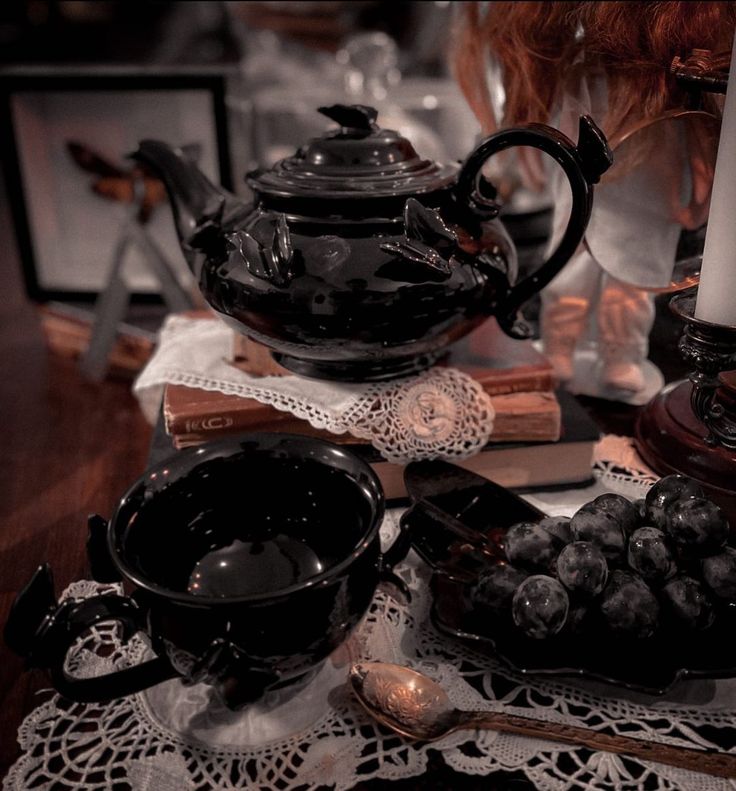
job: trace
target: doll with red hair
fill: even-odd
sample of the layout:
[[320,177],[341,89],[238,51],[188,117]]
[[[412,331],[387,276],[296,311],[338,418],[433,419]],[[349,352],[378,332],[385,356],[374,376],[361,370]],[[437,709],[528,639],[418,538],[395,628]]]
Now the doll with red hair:
[[[544,349],[563,383],[573,379],[575,353],[583,339],[594,337],[597,348],[595,375],[602,394],[632,395],[644,390],[643,370],[654,313],[652,290],[666,288],[670,282],[679,232],[705,221],[711,169],[705,156],[704,138],[711,133],[689,121],[682,129],[653,122],[688,107],[689,94],[675,79],[670,67],[675,57],[686,58],[695,48],[717,52],[730,48],[736,23],[736,3],[728,2],[464,2],[453,41],[455,75],[484,132],[530,122],[552,123],[574,139],[579,114],[591,114],[614,147],[614,164],[596,192],[587,242],[542,294],[540,329]],[[553,239],[565,222],[568,205],[561,181],[544,168],[536,152],[526,152],[519,163],[526,185],[540,190],[545,185],[554,197]],[[492,68],[501,74],[504,98],[502,113],[492,100],[487,78]],[[713,95],[703,94],[701,108],[718,117],[718,102]],[[618,155],[614,144],[638,129],[642,130]]]

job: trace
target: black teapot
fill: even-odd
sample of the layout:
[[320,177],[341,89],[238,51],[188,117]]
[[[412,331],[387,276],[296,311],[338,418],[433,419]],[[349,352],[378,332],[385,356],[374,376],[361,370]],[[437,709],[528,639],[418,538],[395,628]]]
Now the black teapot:
[[[270,169],[250,172],[246,178],[256,197],[250,204],[213,185],[183,152],[159,141],[145,140],[133,156],[159,174],[168,190],[182,247],[207,302],[231,326],[271,349],[277,362],[298,374],[334,380],[371,381],[414,373],[433,364],[451,344],[493,314],[508,334],[523,338],[529,331],[517,315],[520,306],[549,282],[573,254],[583,236],[591,210],[594,184],[613,161],[604,136],[589,117],[581,117],[578,146],[557,130],[538,124],[503,130],[485,139],[460,167],[422,159],[408,140],[393,130],[378,128],[373,107],[337,105],[319,109],[340,128],[313,140]],[[497,218],[499,210],[493,186],[481,176],[481,168],[490,156],[513,146],[533,146],[550,155],[562,166],[572,189],[572,214],[558,247],[535,273],[514,286],[516,254],[512,242]]]

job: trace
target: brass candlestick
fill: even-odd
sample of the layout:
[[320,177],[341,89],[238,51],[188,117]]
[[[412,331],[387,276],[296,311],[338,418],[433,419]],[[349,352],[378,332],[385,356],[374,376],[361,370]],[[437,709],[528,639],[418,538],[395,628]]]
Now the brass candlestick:
[[661,475],[676,473],[684,474],[698,481],[708,496],[720,505],[736,530],[736,378],[730,372],[736,368],[736,326],[719,325],[696,318],[694,314],[695,294],[687,292],[676,295],[670,302],[670,309],[685,321],[685,328],[678,347],[683,358],[692,368],[687,380],[671,383],[644,407],[638,418],[635,436],[636,447],[643,460]]

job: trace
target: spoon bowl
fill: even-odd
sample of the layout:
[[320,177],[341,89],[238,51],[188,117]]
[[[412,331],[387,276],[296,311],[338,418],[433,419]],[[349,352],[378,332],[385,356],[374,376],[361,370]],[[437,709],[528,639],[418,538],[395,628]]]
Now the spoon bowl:
[[407,738],[424,741],[433,741],[441,738],[459,725],[459,712],[452,705],[447,694],[441,686],[427,676],[402,666],[388,663],[373,662],[353,665],[350,672],[350,682],[359,701],[370,715],[378,721]]
[[442,687],[426,675],[396,664],[377,662],[367,662],[354,664],[350,671],[349,680],[356,697],[368,714],[381,724],[409,739],[420,741],[435,741],[459,729],[488,729],[570,744],[594,750],[626,755],[731,779],[736,776],[736,755],[717,751],[693,749],[598,731],[591,728],[547,721],[496,711],[465,711],[454,707]]

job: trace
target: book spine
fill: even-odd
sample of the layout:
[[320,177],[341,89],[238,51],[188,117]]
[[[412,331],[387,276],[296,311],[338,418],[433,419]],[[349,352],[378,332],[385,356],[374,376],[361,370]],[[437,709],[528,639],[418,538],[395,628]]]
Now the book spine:
[[242,432],[256,432],[293,433],[325,440],[337,444],[344,444],[355,445],[358,440],[350,434],[344,434],[340,435],[317,429],[306,423],[300,426],[264,423],[257,426],[251,426],[246,429],[214,428],[206,432],[199,431],[190,433],[180,433],[171,435],[174,446],[178,449],[198,445],[203,443],[227,438]]
[[503,395],[521,392],[553,392],[556,386],[556,382],[553,374],[547,371],[531,372],[523,375],[515,374],[509,374],[507,381],[500,377],[493,381],[481,382],[484,391],[490,396]]
[[[594,440],[570,443],[552,443],[505,448],[498,450],[489,448],[469,458],[452,461],[457,465],[483,476],[502,486],[513,489],[530,490],[545,488],[589,485],[592,481],[592,471]],[[404,466],[385,461],[369,461],[370,465],[379,478],[387,500],[406,499],[407,493],[404,478]]]
[[272,426],[282,431],[288,430],[284,425],[289,424],[294,431],[299,431],[305,426],[309,427],[308,423],[286,412],[280,412],[264,405],[264,410],[243,410],[236,407],[202,414],[201,409],[199,414],[172,414],[170,407],[165,400],[163,411],[166,432],[172,436],[183,435],[201,436],[200,442],[206,440],[208,436],[215,434],[229,434],[251,430],[272,430]]
[[559,440],[561,430],[561,409],[554,393],[532,392],[517,392],[490,397],[495,411],[494,421],[489,443],[499,443],[517,441],[527,442],[532,441],[538,442]]
[[[164,398],[164,416],[166,431],[171,435],[200,433],[207,434],[213,431],[229,430],[233,432],[260,428],[265,424],[291,424],[296,432],[309,423],[287,412],[282,412],[267,404],[260,404],[253,399],[240,399],[236,397],[212,395],[210,403],[200,395],[189,405],[168,403],[168,392]],[[506,441],[514,439],[555,439],[559,434],[560,424],[559,407],[554,393],[540,387],[550,379],[544,374],[537,374],[526,381],[530,388],[522,390],[519,386],[524,381],[516,379],[513,384],[500,384],[492,389],[484,388],[492,400],[497,415],[491,441]],[[246,402],[249,408],[242,408]]]
[[[241,432],[254,431],[277,431],[307,434],[335,441],[336,436],[345,436],[349,442],[365,442],[348,434],[338,435],[314,428],[306,421],[285,412],[277,412],[269,408],[266,415],[256,410],[225,411],[192,417],[173,418],[165,401],[164,406],[164,419],[167,433],[180,441],[195,444]],[[495,443],[518,441],[555,441],[560,438],[561,424],[560,408],[554,394],[532,392],[500,395],[491,398],[495,411],[494,426],[488,442]]]

